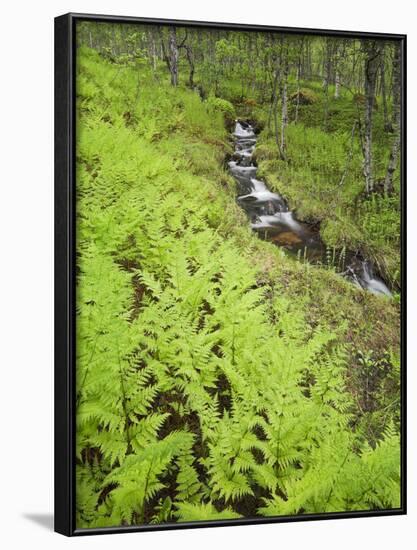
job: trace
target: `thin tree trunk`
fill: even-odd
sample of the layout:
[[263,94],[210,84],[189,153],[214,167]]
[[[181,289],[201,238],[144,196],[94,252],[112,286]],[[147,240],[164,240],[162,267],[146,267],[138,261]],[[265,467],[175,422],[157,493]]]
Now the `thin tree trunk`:
[[313,72],[312,58],[311,49],[311,44],[309,39],[308,38],[307,47],[307,73],[305,76],[305,78],[310,78]]
[[332,64],[332,45],[331,38],[326,38],[325,45],[323,64],[323,88],[327,89],[329,85],[331,80]]
[[298,122],[298,118],[300,101],[300,83],[302,68],[302,63],[304,47],[304,38],[301,39],[301,40],[298,58],[297,71],[297,92],[296,103],[295,116],[295,120],[296,124]]
[[176,28],[174,27],[170,27],[169,36],[170,65],[171,83],[174,87],[178,85],[178,60],[179,54],[177,45]]
[[190,88],[194,88],[194,74],[195,70],[194,59],[192,48],[188,45],[184,43],[184,48],[186,52],[186,55],[189,66],[189,79],[188,83]]
[[263,62],[263,79],[261,83],[261,92],[260,90],[261,96],[260,103],[262,104],[264,103],[267,89],[268,79],[268,58],[267,54],[265,54]]
[[382,99],[384,122],[384,128],[386,132],[392,132],[393,130],[391,122],[388,115],[387,97],[386,93],[385,60],[386,51],[385,53],[385,46],[383,52],[382,50],[380,69],[380,82]]
[[373,40],[364,40],[363,45],[365,53],[365,65],[364,69],[365,83],[365,105],[364,128],[364,162],[363,169],[365,181],[366,192],[369,193],[373,191],[374,183],[372,155],[372,138],[373,114],[375,95],[376,79],[380,61],[380,46],[378,42]]
[[155,72],[157,68],[157,51],[155,37],[153,31],[151,34],[151,46],[152,66],[154,72]]
[[334,95],[335,99],[338,99],[340,96],[340,75],[338,70],[336,67],[335,80],[335,91]]
[[274,78],[273,87],[271,107],[268,119],[268,128],[270,129],[271,116],[273,115],[274,125],[274,131],[275,139],[278,151],[280,147],[279,141],[278,122],[277,116],[278,100],[277,88],[278,90],[279,72],[278,63],[277,65]]
[[395,44],[393,63],[393,129],[395,136],[392,145],[390,153],[384,185],[384,190],[387,195],[391,194],[393,191],[393,177],[397,164],[400,151],[401,139],[401,54],[399,45]]
[[324,119],[323,123],[324,131],[327,131],[328,117],[329,91],[330,78],[331,68],[331,45],[330,38],[326,38],[326,46],[324,54],[323,67],[323,87],[325,96],[324,113]]
[[340,60],[344,58],[345,52],[345,42],[340,42],[342,43],[337,42],[335,48],[334,70],[335,72],[335,87],[334,98],[337,99],[340,97],[341,79]]
[[161,48],[162,57],[166,63],[167,66],[170,73],[171,83],[174,87],[178,85],[178,60],[179,54],[176,35],[176,31],[175,27],[169,27],[168,44],[168,52],[165,43],[162,29],[159,26],[158,31],[159,31]]
[[298,121],[299,110],[300,100],[300,73],[301,69],[300,64],[297,69],[297,93],[296,100],[295,119],[295,123],[299,122]]
[[327,131],[328,123],[329,100],[329,92],[328,85],[327,83],[324,90],[325,92],[324,112],[323,123],[323,127],[324,131]]
[[287,89],[288,63],[287,59],[285,59],[284,64],[283,77],[282,81],[281,102],[281,124],[280,147],[280,155],[282,160],[286,160],[286,129],[288,122],[288,112]]
[[347,175],[349,170],[353,155],[354,139],[355,130],[358,125],[358,121],[355,121],[352,127],[351,134],[351,138],[350,147],[347,158],[346,163],[345,169],[340,180],[338,185],[341,186],[344,184]]

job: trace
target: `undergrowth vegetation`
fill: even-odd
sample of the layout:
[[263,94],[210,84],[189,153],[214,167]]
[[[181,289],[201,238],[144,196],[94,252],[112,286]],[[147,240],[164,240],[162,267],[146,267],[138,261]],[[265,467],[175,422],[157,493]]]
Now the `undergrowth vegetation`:
[[[363,169],[362,144],[357,125],[353,128],[357,111],[351,92],[342,92],[338,99],[331,98],[326,104],[321,90],[321,101],[299,107],[298,124],[294,124],[294,106],[292,102],[289,112],[290,122],[287,131],[287,160],[280,160],[276,153],[276,143],[271,129],[266,125],[259,139],[256,155],[261,174],[267,178],[273,188],[285,196],[300,218],[320,224],[320,233],[326,244],[340,248],[344,247],[362,252],[366,257],[371,257],[387,281],[395,288],[400,288],[400,173],[396,171],[394,181],[394,193],[386,197],[383,192],[366,195],[363,188]],[[375,111],[375,122],[373,148],[373,157],[376,181],[382,187],[389,155],[389,148],[384,134],[382,113]],[[266,113],[258,109],[258,118],[266,124]],[[327,109],[328,122],[325,129],[323,123],[325,109]]]
[[[76,503],[78,528],[395,508],[400,507],[398,308],[393,303],[360,290],[333,273],[287,257],[283,251],[255,237],[235,201],[234,182],[224,169],[224,156],[230,151],[226,123],[237,114],[231,102],[210,96],[205,100],[186,86],[171,87],[164,71],[154,74],[148,65],[126,60],[115,61],[84,46],[77,51],[77,470]],[[347,133],[325,136],[305,125],[288,128],[288,147],[293,163],[285,167],[271,157],[267,136],[259,152],[261,167],[271,179],[277,168],[289,197],[306,216],[323,217],[322,208],[334,210],[326,228],[329,242],[349,242],[347,236],[333,237],[340,228],[330,226],[341,218],[348,223],[350,214],[343,205],[359,192],[353,185],[340,186],[337,209],[328,185],[344,167]],[[390,199],[377,198],[362,205],[361,228],[376,242],[390,243],[385,234],[396,225],[396,218],[387,216],[384,227],[375,215]],[[303,180],[303,200],[294,182]],[[352,166],[351,184],[360,167]]]

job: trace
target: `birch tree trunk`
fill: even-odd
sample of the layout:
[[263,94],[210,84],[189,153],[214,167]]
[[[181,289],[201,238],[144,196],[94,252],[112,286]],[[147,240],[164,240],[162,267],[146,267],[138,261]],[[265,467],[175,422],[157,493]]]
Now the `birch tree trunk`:
[[178,85],[178,61],[179,55],[177,43],[176,31],[176,27],[170,27],[169,36],[170,65],[171,83],[174,87]]
[[340,75],[338,70],[336,66],[335,79],[335,91],[334,95],[335,99],[338,99],[340,96]]
[[311,50],[312,50],[311,46],[310,41],[307,41],[307,66],[306,77],[310,79],[313,72],[312,54]]
[[298,55],[297,70],[297,92],[296,103],[295,116],[295,120],[296,124],[298,122],[298,118],[300,101],[300,82],[302,71],[302,64],[304,45],[304,38],[302,38],[300,44]]
[[369,193],[373,191],[374,184],[372,154],[372,137],[373,113],[375,98],[376,79],[380,62],[380,46],[378,42],[373,40],[365,40],[362,42],[365,55],[364,71],[365,83],[365,104],[364,127],[364,161],[363,170],[365,181],[366,192]]
[[384,122],[384,128],[386,132],[392,132],[393,130],[391,122],[389,119],[388,112],[387,100],[386,87],[385,62],[385,57],[386,53],[384,48],[381,55],[380,75],[381,91],[383,108]]
[[335,46],[334,61],[334,77],[335,85],[334,98],[337,99],[340,97],[341,79],[341,74],[343,74],[343,61],[345,57],[346,51],[346,44],[344,40],[340,42],[336,42]]
[[151,49],[152,67],[154,72],[156,71],[157,67],[157,50],[154,32],[151,32],[150,38],[151,40]]
[[[274,78],[272,99],[271,110],[271,114],[273,114],[274,128],[274,132],[276,144],[279,152],[280,152],[279,132],[278,125],[278,113],[277,115],[278,107],[278,86],[280,75],[279,67],[277,62]],[[268,122],[270,123],[270,118]]]
[[300,73],[301,69],[300,64],[297,69],[297,90],[295,114],[295,123],[299,122],[298,121],[298,119],[300,100]]
[[323,63],[323,86],[325,98],[324,109],[324,116],[323,125],[324,131],[327,131],[328,116],[329,100],[329,87],[331,76],[331,38],[326,38],[325,45]]
[[288,122],[288,105],[287,90],[288,68],[288,60],[285,58],[284,63],[281,94],[281,124],[280,147],[280,155],[282,160],[286,160],[286,129]]
[[184,44],[184,48],[186,52],[186,55],[189,66],[189,77],[188,84],[190,88],[194,88],[194,74],[195,70],[194,59],[193,51],[191,46],[187,44]]
[[401,57],[400,46],[399,44],[395,44],[393,63],[393,121],[392,128],[395,136],[391,148],[384,185],[384,190],[387,195],[391,194],[393,191],[393,177],[397,164],[400,151],[401,139]]

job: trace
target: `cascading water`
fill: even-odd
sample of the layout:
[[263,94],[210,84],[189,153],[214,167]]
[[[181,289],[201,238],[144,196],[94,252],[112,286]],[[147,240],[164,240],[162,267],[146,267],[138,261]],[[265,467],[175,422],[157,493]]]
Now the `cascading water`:
[[[280,195],[269,190],[266,183],[256,178],[257,168],[252,161],[257,139],[254,129],[250,124],[243,121],[237,121],[233,135],[235,144],[235,150],[232,159],[229,163],[229,168],[238,185],[238,191],[237,202],[248,215],[252,228],[263,238],[298,254],[302,253],[303,257],[314,263],[320,263],[325,264],[328,250],[320,238],[318,232],[313,230],[308,224],[300,222],[288,208],[286,202]],[[359,258],[357,254],[343,254],[343,265],[337,265],[341,274],[359,286],[376,294],[391,296],[391,292],[382,280],[374,275],[372,264],[368,261]]]

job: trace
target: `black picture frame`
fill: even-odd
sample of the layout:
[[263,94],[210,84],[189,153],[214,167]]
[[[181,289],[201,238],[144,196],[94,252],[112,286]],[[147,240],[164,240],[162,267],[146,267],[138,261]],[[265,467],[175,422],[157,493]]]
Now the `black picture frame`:
[[[55,18],[55,372],[55,492],[55,531],[66,536],[73,536],[162,530],[305,521],[406,514],[406,292],[406,65],[406,35],[382,33],[343,31],[196,21],[190,21],[69,13]],[[149,24],[162,26],[175,25],[183,27],[222,29],[261,32],[284,32],[288,34],[299,34],[354,38],[370,38],[399,41],[402,49],[401,176],[401,286],[402,290],[401,313],[401,508],[388,510],[308,514],[295,516],[172,523],[156,525],[124,526],[86,529],[77,529],[75,525],[75,401],[74,397],[75,379],[75,196],[76,192],[75,171],[75,29],[78,21]]]

